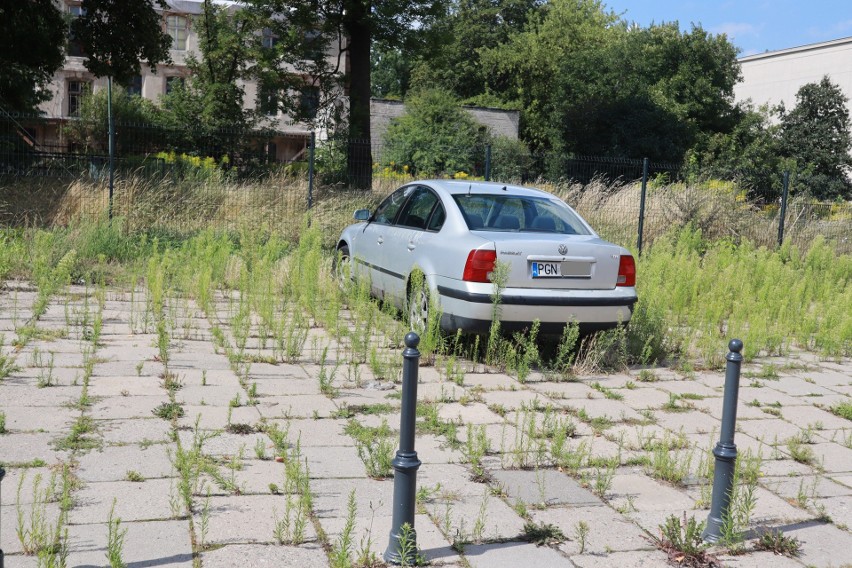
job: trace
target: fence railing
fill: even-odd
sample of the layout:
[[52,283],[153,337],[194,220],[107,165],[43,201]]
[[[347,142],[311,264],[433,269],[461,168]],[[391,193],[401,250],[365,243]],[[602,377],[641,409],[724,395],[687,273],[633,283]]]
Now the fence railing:
[[795,196],[795,180],[767,178],[771,184],[791,188],[775,202],[755,201],[732,180],[686,181],[681,166],[638,159],[519,154],[488,145],[473,149],[474,158],[467,171],[418,171],[409,164],[390,162],[386,148],[366,142],[343,140],[318,140],[310,133],[217,131],[195,139],[200,145],[187,145],[188,135],[144,125],[118,124],[114,189],[109,192],[109,161],[98,135],[81,145],[67,139],[67,126],[38,117],[0,118],[0,225],[65,225],[77,218],[113,214],[122,218],[128,228],[186,233],[210,226],[232,230],[246,224],[261,225],[292,235],[298,232],[299,220],[308,208],[327,225],[330,239],[350,220],[353,208],[375,205],[398,185],[425,177],[449,177],[527,183],[548,190],[570,203],[606,238],[640,251],[672,228],[690,224],[715,237],[750,240],[766,247],[788,242],[805,249],[818,235],[836,243],[839,252],[852,252],[852,204],[816,203]]

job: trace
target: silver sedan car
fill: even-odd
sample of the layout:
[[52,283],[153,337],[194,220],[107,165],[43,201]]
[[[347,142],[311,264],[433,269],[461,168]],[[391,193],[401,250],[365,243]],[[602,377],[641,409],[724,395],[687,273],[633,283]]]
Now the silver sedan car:
[[339,274],[369,280],[373,295],[404,310],[415,329],[422,328],[431,310],[440,309],[442,328],[448,331],[487,332],[492,322],[495,267],[500,267],[502,285],[499,296],[499,315],[502,330],[520,330],[539,320],[542,333],[561,333],[568,322],[577,322],[583,332],[610,328],[629,321],[637,298],[635,261],[627,249],[601,239],[573,209],[552,194],[536,189],[497,183],[450,180],[430,180],[408,183],[387,197],[373,213],[365,209],[354,212],[357,223],[344,229],[337,245]]

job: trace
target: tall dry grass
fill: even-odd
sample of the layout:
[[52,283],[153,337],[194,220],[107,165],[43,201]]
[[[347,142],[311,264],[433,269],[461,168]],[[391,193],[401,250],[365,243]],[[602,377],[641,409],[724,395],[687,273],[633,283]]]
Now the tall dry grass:
[[[233,181],[217,178],[192,180],[156,179],[137,174],[115,178],[113,214],[122,218],[128,231],[153,230],[186,236],[207,228],[235,231],[245,227],[262,228],[294,242],[300,237],[308,204],[308,177],[281,173],[257,180]],[[773,247],[777,243],[779,216],[777,207],[761,207],[749,202],[729,184],[673,185],[647,188],[643,241],[646,246],[675,229],[690,226],[700,229],[706,237],[749,241],[759,246]],[[77,221],[105,217],[109,205],[107,181],[86,178],[0,177],[0,226],[66,226]],[[557,195],[576,208],[603,237],[629,247],[636,247],[641,193],[640,183],[606,183],[597,179],[588,184],[541,181],[531,184]],[[384,197],[411,178],[376,175],[370,192],[330,186],[314,188],[311,221],[321,228],[325,246],[332,246],[341,229],[351,222],[354,209],[375,207]],[[785,235],[794,244],[804,250],[819,235],[834,243],[839,253],[852,253],[852,205],[816,204],[797,198],[789,203]]]

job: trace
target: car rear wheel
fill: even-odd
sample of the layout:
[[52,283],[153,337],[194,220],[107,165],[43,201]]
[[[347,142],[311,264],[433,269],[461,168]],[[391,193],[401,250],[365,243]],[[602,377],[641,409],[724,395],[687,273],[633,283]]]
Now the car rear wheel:
[[425,330],[428,324],[429,310],[429,295],[424,285],[419,286],[412,286],[409,291],[408,298],[409,323],[412,330],[418,333],[422,334]]
[[352,278],[352,263],[348,245],[344,245],[339,247],[333,262],[333,273],[340,287],[345,291],[351,282]]

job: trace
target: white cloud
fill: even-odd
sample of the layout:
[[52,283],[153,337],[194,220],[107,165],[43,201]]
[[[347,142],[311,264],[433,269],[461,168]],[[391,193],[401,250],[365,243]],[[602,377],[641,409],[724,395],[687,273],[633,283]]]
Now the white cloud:
[[746,36],[754,36],[759,35],[760,28],[752,24],[744,22],[726,22],[713,27],[710,31],[717,34],[725,34],[730,38],[740,38]]

